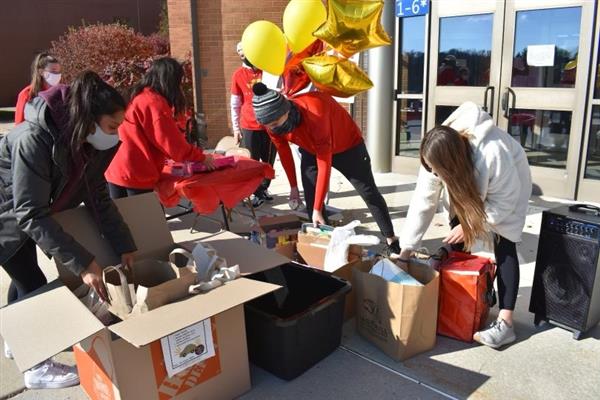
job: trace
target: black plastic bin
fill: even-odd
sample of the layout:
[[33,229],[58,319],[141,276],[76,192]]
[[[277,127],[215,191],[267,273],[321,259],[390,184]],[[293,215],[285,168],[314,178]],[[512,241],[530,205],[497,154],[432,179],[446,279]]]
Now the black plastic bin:
[[350,283],[326,272],[292,263],[287,263],[269,270],[247,276],[247,278],[282,285],[281,289],[253,300],[245,305],[246,328],[250,361],[260,367],[283,379],[290,380],[300,375],[330,354],[340,345],[342,330],[345,296],[351,289]]

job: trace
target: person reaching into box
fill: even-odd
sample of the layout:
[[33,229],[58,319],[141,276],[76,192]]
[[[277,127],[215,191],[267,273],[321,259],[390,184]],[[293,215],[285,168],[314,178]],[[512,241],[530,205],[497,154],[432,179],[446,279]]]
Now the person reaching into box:
[[253,107],[257,121],[265,127],[277,149],[291,187],[290,202],[300,202],[293,157],[288,141],[297,144],[302,155],[301,166],[302,181],[308,214],[315,224],[325,224],[326,220],[323,211],[332,166],[342,173],[359,193],[367,205],[387,242],[386,253],[397,256],[400,251],[399,243],[394,231],[386,202],[376,186],[371,168],[370,158],[359,128],[346,111],[330,95],[320,92],[312,92],[299,95],[289,100],[276,91],[269,89],[262,83],[258,83],[253,86]]
[[532,188],[531,175],[526,155],[521,145],[508,134],[495,126],[491,117],[474,103],[466,102],[454,111],[444,123],[426,133],[422,141],[420,151],[421,168],[400,240],[401,249],[399,264],[406,263],[413,251],[419,248],[421,240],[435,213],[443,188],[445,192],[444,207],[449,210],[451,231],[443,241],[454,250],[469,251],[477,239],[493,244],[496,259],[500,310],[497,320],[493,321],[489,328],[474,334],[473,340],[496,349],[516,340],[513,323],[513,314],[519,286],[519,266],[515,243],[520,241]]
[[[94,289],[103,300],[108,300],[102,278],[102,268],[96,261],[94,255],[63,230],[52,214],[75,207],[83,202],[90,211],[98,227],[120,257],[124,265],[131,266],[136,247],[130,231],[108,194],[104,172],[115,153],[118,142],[117,129],[124,117],[125,101],[117,91],[106,83],[95,72],[87,71],[78,76],[71,86],[59,85],[42,92],[31,103],[32,110],[23,121],[0,140],[0,264],[12,279],[7,302],[12,303],[46,284],[47,280],[37,262],[36,245],[45,253],[82,278],[83,282]],[[79,379],[75,368],[48,360],[24,373],[25,387],[30,388],[60,388],[79,384]],[[12,353],[5,342],[5,355],[12,359]]]
[[184,69],[178,61],[168,56],[155,60],[140,82],[134,87],[123,123],[119,129],[119,134],[122,144],[106,172],[105,176],[109,184],[110,196],[115,199],[153,191],[160,177],[167,158],[177,162],[192,161],[202,162],[210,170],[214,169],[213,157],[209,154],[204,154],[202,149],[187,142],[184,135],[177,126],[175,116],[183,112],[185,107],[185,100],[181,86],[184,75]]

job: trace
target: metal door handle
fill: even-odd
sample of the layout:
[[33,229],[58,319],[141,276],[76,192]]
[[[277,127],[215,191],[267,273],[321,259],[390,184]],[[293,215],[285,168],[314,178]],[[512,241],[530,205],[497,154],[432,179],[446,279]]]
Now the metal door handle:
[[[495,87],[491,86],[487,86],[484,92],[484,98],[483,105],[482,109],[487,112],[493,117],[494,98],[495,96]],[[491,90],[491,96],[490,98],[491,100],[489,104],[489,109],[488,106],[488,92],[490,92]]]
[[[509,117],[510,110],[516,108],[516,95],[514,91],[510,87],[506,87],[506,91],[503,95],[502,100],[502,108],[504,113],[504,117],[508,119]],[[512,100],[510,109],[508,105],[509,99],[510,94],[512,94]]]

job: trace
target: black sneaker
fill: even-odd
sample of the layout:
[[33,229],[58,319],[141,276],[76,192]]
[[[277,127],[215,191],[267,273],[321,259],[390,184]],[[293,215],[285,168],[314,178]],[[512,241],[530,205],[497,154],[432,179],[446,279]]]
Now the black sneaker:
[[258,196],[254,195],[252,199],[252,206],[254,209],[258,208],[264,204],[265,202],[265,201],[262,196]]
[[399,258],[400,252],[401,251],[398,238],[390,244],[387,244],[384,248],[382,254],[387,257],[390,258]]
[[270,202],[271,202],[275,199],[274,198],[268,191],[264,191],[262,195],[262,197],[265,201]]

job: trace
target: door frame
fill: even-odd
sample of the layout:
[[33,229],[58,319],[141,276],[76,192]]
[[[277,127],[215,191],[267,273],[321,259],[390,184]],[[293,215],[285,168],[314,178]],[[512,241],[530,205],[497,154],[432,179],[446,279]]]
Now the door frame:
[[600,98],[594,100],[594,90],[597,74],[600,74],[600,69],[598,65],[600,44],[600,8],[596,2],[596,6],[595,15],[596,19],[592,45],[593,49],[592,54],[588,86],[584,128],[582,136],[581,149],[579,160],[579,173],[577,185],[576,199],[579,200],[600,203],[600,180],[590,179],[585,178],[585,172],[591,127],[592,123],[592,110],[594,106],[600,106]]

